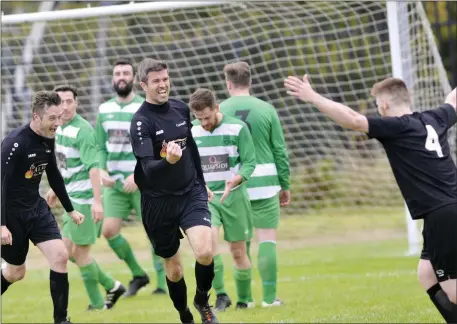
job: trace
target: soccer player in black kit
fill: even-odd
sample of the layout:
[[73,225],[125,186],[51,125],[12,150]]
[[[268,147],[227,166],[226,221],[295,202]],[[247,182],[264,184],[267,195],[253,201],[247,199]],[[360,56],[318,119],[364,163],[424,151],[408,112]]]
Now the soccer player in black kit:
[[29,247],[29,239],[40,249],[50,264],[50,290],[54,308],[54,323],[70,323],[67,318],[69,287],[67,268],[68,254],[62,239],[56,220],[46,202],[39,194],[39,187],[42,175],[46,171],[49,183],[64,207],[76,224],[82,223],[84,219],[83,215],[73,209],[72,204],[65,188],[64,181],[58,169],[54,149],[56,129],[60,125],[61,107],[61,100],[56,92],[40,91],[35,94],[32,99],[32,109],[33,119],[31,123],[15,129],[8,134],[2,142],[1,151],[1,249],[2,258],[7,262],[6,268],[1,271],[1,291],[2,295],[11,284],[23,278],[26,270],[25,262]]
[[137,76],[147,98],[132,118],[130,133],[133,150],[137,162],[134,174],[135,181],[141,193],[141,201],[143,216],[143,224],[156,253],[164,259],[170,297],[183,323],[193,323],[193,317],[187,305],[187,290],[183,275],[183,269],[178,252],[182,236],[180,228],[185,232],[196,257],[195,272],[197,289],[193,302],[204,323],[217,323],[217,319],[208,303],[208,293],[212,286],[214,271],[211,231],[211,218],[208,208],[209,195],[204,181],[199,154],[191,132],[190,109],[184,102],[169,98],[170,82],[166,63],[151,59],[145,59],[138,66]]
[[457,169],[450,155],[450,149],[447,138],[447,130],[457,122],[456,105],[456,88],[447,97],[444,104],[437,108],[419,113],[412,112],[410,95],[404,82],[396,78],[388,78],[374,85],[371,92],[376,99],[379,114],[383,117],[365,117],[346,106],[323,97],[314,91],[305,75],[303,80],[290,76],[284,81],[287,93],[315,106],[323,113],[340,125],[346,128],[366,133],[371,138],[376,138],[384,147],[398,185],[413,219],[425,219],[423,232],[424,244],[418,267],[419,282],[427,292],[434,305],[448,323],[457,323],[457,307],[456,303],[457,283]]

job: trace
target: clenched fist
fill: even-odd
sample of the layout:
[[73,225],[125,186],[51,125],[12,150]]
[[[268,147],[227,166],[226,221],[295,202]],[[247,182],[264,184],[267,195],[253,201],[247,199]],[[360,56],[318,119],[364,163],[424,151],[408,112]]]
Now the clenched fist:
[[79,225],[82,224],[85,218],[85,216],[77,211],[75,210],[70,213],[69,214],[75,224]]
[[174,164],[179,161],[182,155],[182,150],[180,146],[174,142],[168,142],[167,147],[167,154],[166,159],[170,164]]

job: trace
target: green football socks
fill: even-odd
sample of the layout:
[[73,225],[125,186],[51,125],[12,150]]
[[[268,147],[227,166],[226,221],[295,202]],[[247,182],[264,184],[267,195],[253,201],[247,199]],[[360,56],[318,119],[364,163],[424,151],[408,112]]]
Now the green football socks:
[[270,304],[274,302],[276,298],[277,274],[277,262],[276,243],[274,242],[267,241],[259,243],[258,260],[258,267],[260,275],[262,280],[263,292],[263,301]]
[[128,242],[121,234],[119,234],[107,240],[109,245],[120,259],[125,261],[132,273],[133,277],[138,277],[145,276],[146,273],[141,267],[138,263]]

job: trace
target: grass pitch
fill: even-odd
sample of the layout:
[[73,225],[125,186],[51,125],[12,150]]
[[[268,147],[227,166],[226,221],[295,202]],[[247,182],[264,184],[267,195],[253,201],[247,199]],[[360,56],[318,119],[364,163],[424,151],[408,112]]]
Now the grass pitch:
[[[415,271],[418,257],[405,257],[407,247],[404,211],[400,208],[395,210],[383,210],[352,213],[330,212],[298,217],[286,217],[282,220],[278,241],[279,276],[278,295],[285,303],[281,308],[260,309],[261,295],[261,283],[257,270],[257,245],[253,245],[253,292],[257,308],[237,312],[233,306],[223,313],[217,314],[220,322],[232,323],[249,322],[261,323],[266,322],[283,323],[306,322],[349,322],[353,323],[382,322],[422,322],[431,323],[444,322],[418,284]],[[141,226],[124,227],[123,233],[129,240],[140,262],[149,272],[152,282],[134,298],[121,298],[113,310],[93,313],[85,311],[89,302],[82,284],[78,268],[71,263],[69,267],[70,287],[69,315],[74,323],[127,323],[178,322],[179,318],[168,296],[152,296],[151,292],[155,286],[155,278],[147,240]],[[11,286],[2,298],[2,323],[50,323],[52,319],[52,304],[49,292],[49,271],[45,260],[36,248],[31,248],[27,263],[28,271],[24,280]],[[126,285],[130,279],[128,268],[112,253],[104,239],[100,239],[94,250],[94,255],[105,270]],[[193,259],[187,241],[183,239],[181,252],[184,260],[186,281],[188,285],[190,306],[195,286],[193,271]],[[225,249],[224,257],[226,287],[231,298],[236,303],[235,287],[230,257]],[[201,321],[197,312],[191,307],[197,323]],[[210,299],[214,303],[214,293]]]

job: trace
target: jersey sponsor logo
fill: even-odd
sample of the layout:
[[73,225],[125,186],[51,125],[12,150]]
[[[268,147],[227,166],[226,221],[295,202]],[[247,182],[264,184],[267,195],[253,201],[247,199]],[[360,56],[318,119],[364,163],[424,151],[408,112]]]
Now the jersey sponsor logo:
[[162,130],[158,130],[156,133],[156,135],[159,135],[164,133],[164,131]]
[[[186,148],[187,141],[187,137],[186,137],[182,139],[177,139],[172,141],[180,146],[182,151],[184,151]],[[167,155],[167,150],[168,142],[166,142],[165,139],[162,143],[162,147],[160,152],[160,156],[161,158],[165,158]]]
[[201,156],[201,161],[202,169],[204,173],[219,172],[229,171],[230,170],[229,163],[229,155],[227,154],[220,154],[222,155],[217,155]]
[[25,177],[26,179],[30,179],[33,177],[41,176],[44,172],[48,163],[42,163],[37,165],[33,164],[31,165],[29,170],[25,173]]
[[32,154],[28,154],[28,158],[32,158],[37,156],[36,155],[35,153],[30,153]]
[[180,127],[185,125],[186,123],[186,121],[184,121],[175,125],[177,126],[175,127]]
[[122,129],[109,129],[108,132],[108,142],[111,144],[130,144],[130,138],[128,130]]

